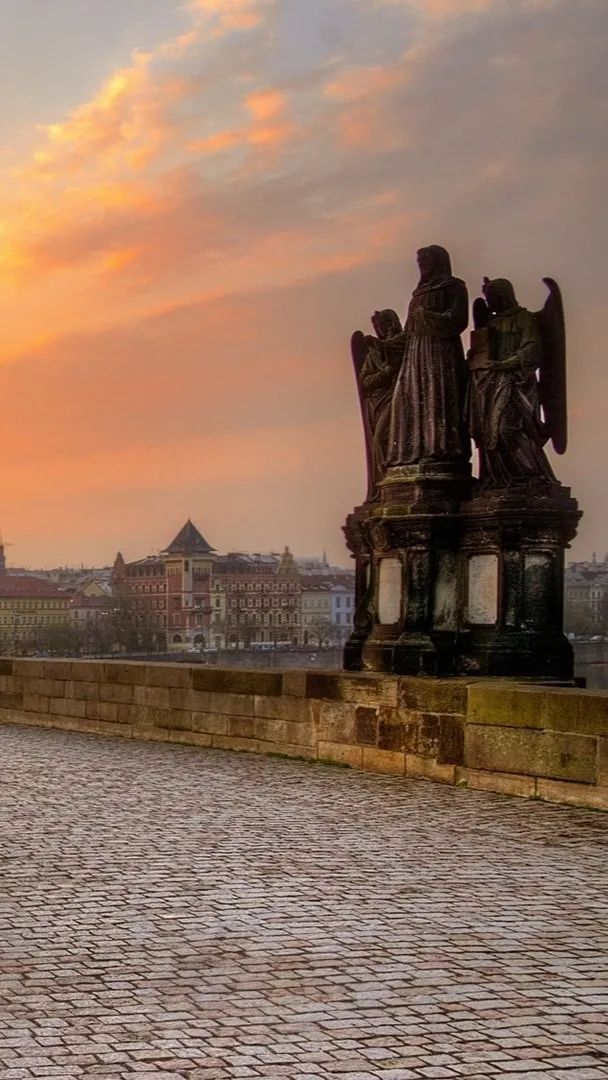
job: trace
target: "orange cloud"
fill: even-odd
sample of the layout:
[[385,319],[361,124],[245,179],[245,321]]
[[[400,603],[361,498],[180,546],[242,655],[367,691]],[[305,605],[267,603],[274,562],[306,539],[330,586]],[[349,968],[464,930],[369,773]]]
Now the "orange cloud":
[[273,6],[273,0],[190,0],[189,8],[194,14],[199,16],[208,27],[213,35],[218,36],[234,31],[251,29],[257,27],[263,22],[267,10]]
[[[473,13],[485,10],[496,4],[500,0],[376,0],[377,6],[387,6],[400,7],[417,10],[420,15],[434,19]],[[528,3],[549,3],[553,0],[528,0]]]
[[275,119],[278,115],[284,112],[287,104],[287,98],[285,94],[277,89],[272,89],[260,90],[253,92],[246,97],[246,105],[255,121],[266,121]]
[[326,97],[340,101],[347,102],[359,101],[367,97],[392,90],[406,80],[406,71],[402,68],[382,68],[375,65],[370,67],[359,67],[343,72],[334,80],[326,86],[324,92]]
[[287,95],[275,87],[251,92],[245,98],[243,104],[252,117],[252,123],[248,126],[236,129],[227,129],[193,141],[189,146],[191,153],[216,154],[242,146],[263,146],[268,147],[277,146],[285,142],[295,134],[296,126],[282,117],[288,105]]

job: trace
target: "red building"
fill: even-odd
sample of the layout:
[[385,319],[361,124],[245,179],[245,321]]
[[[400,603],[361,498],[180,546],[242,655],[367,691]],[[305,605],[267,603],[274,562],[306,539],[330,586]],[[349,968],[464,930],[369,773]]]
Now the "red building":
[[166,650],[180,652],[188,649],[205,647],[208,641],[211,607],[211,570],[215,556],[213,550],[189,519],[174,539],[159,556],[151,556],[126,564],[120,552],[115,561],[112,582],[122,645],[128,649]]
[[201,649],[209,644],[211,605],[211,579],[215,556],[214,551],[189,519],[185,525],[161,556],[164,564],[166,578],[167,646],[169,651],[181,651],[185,649]]

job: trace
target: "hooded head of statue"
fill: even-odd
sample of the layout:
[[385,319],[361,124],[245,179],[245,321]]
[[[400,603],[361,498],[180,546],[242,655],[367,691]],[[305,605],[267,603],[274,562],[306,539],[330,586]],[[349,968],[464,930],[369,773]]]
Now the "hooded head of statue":
[[509,280],[500,278],[494,279],[490,279],[486,277],[484,280],[482,290],[490,311],[494,316],[519,307],[515,294],[513,285]]

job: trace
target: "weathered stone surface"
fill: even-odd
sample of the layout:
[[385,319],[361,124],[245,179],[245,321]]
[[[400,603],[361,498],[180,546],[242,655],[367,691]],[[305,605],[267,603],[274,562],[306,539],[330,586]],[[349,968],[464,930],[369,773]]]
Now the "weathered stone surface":
[[86,715],[88,719],[115,722],[118,720],[118,703],[104,702],[86,701]]
[[282,674],[278,672],[251,670],[226,670],[210,668],[194,668],[192,672],[192,685],[195,690],[206,690],[215,693],[258,695],[277,695],[281,693],[282,685]]
[[394,677],[372,674],[355,675],[318,672],[310,672],[307,678],[307,697],[363,704],[379,705],[377,704],[398,705],[398,683]]
[[308,674],[306,671],[295,670],[282,672],[282,696],[308,697],[307,688]]
[[192,717],[192,729],[198,733],[208,733],[212,735],[226,735],[228,730],[229,717],[211,712],[193,712]]
[[480,625],[494,625],[497,619],[498,607],[498,558],[496,554],[481,554],[472,556],[468,561],[468,593],[467,612],[468,622]]
[[[69,670],[88,677],[65,679],[66,664],[48,661],[48,674],[42,677],[43,661],[14,661],[19,674],[0,676],[0,720],[97,733],[118,731],[126,737],[169,740],[172,731],[186,745],[188,733],[205,737],[192,742],[202,747],[217,738],[225,748],[329,759],[365,768],[401,773],[399,754],[409,757],[409,774],[449,782],[471,776],[471,785],[516,794],[534,795],[536,778],[568,781],[568,802],[585,804],[579,790],[582,786],[600,784],[594,804],[608,807],[608,734],[602,735],[600,747],[594,733],[606,732],[606,694],[565,688],[473,680],[294,672],[291,682],[280,674],[281,682],[299,693],[284,694],[243,692],[251,673],[227,672],[219,684],[230,685],[233,676],[246,675],[239,692],[196,690],[187,686],[149,685],[146,664],[111,663],[112,681],[104,681],[107,662],[70,662]],[[304,677],[316,692],[327,691],[329,698],[300,696]],[[560,797],[560,786],[545,789],[545,798]],[[157,683],[172,682],[171,665],[168,676]],[[464,715],[468,695],[471,712]],[[399,697],[402,706],[389,704]]]
[[456,766],[447,764],[440,764],[432,758],[406,753],[405,772],[408,777],[420,778],[438,781],[442,783],[450,784],[454,784],[456,773]]
[[362,767],[363,759],[363,747],[359,747],[349,744],[320,740],[318,746],[318,756],[320,760],[345,764],[355,767]]
[[54,714],[76,717],[83,717],[87,716],[87,701],[84,699],[80,700],[71,698],[69,699],[58,699],[48,699],[50,703],[50,707],[49,711]]
[[140,739],[146,741],[151,741],[168,742],[170,739],[170,733],[169,729],[158,726],[147,726],[145,722],[142,726],[133,726],[133,738]]
[[307,761],[315,761],[317,757],[316,747],[299,744],[259,740],[259,752],[274,757],[285,757],[300,758]]
[[467,707],[467,682],[458,679],[446,680],[430,678],[402,677],[397,680],[399,704],[404,708],[420,712],[465,714]]
[[213,712],[222,713],[228,716],[254,716],[254,696],[243,693],[216,693],[211,696],[210,702]]
[[10,659],[0,658],[0,675],[5,675],[9,676],[13,674],[13,667],[14,661]]
[[157,686],[153,687],[145,685],[137,685],[133,690],[133,703],[152,707],[168,709],[171,705],[170,692],[169,688]]
[[169,733],[169,741],[176,744],[207,748],[211,746],[212,738],[210,734],[201,733],[188,730],[177,730],[173,727]]
[[304,723],[309,723],[311,719],[311,702],[307,699],[303,698],[275,696],[255,696],[254,701],[254,712],[256,716],[272,718],[288,719],[293,722]]
[[[162,710],[166,721],[159,726],[166,726],[172,731],[191,731],[193,727],[193,715],[190,711],[169,709],[170,710]],[[152,710],[147,710],[148,715],[151,711],[161,713],[161,710]]]
[[543,800],[581,807],[589,807],[605,810],[608,806],[605,790],[584,784],[538,778],[536,785],[537,797]]
[[0,691],[7,692],[21,692],[23,689],[23,678],[11,675],[4,675],[0,677]]
[[[98,685],[98,696],[100,701],[108,701],[122,703],[131,703],[133,700],[133,686],[128,684],[108,684],[102,683],[92,685]],[[85,683],[79,683],[80,687],[90,685]],[[75,685],[71,682],[70,686]]]
[[[97,700],[101,700],[100,689],[101,686],[106,686],[109,684],[80,680],[70,680],[65,682],[65,698],[71,698]],[[132,700],[132,693],[129,699]]]
[[72,679],[72,660],[58,660],[44,660],[42,666],[43,669],[42,674],[44,678],[59,679]]
[[[26,712],[40,713],[44,714],[49,712],[51,699],[47,696],[37,694],[23,693],[22,709]],[[64,699],[52,699],[55,700],[66,700]]]
[[192,669],[184,664],[164,664],[150,664],[146,666],[145,673],[145,680],[146,684],[153,687],[184,688],[190,688],[192,684]]
[[509,772],[548,778],[569,780],[595,784],[597,777],[597,740],[590,736],[516,728],[467,725],[465,736],[465,763],[468,767],[488,771]]
[[355,738],[357,743],[376,745],[378,734],[378,711],[369,707],[359,706],[355,712]]
[[[608,737],[599,738],[598,769],[598,782],[600,785],[608,787]],[[608,791],[607,793],[607,801],[608,799]]]
[[522,776],[514,774],[495,772],[486,772],[468,768],[461,768],[457,770],[456,783],[462,782],[472,789],[489,791],[523,797],[533,798],[536,794],[536,779],[532,777]]
[[103,661],[73,660],[71,663],[71,669],[69,678],[75,681],[97,682],[101,681],[105,681],[105,674],[106,666]]
[[211,710],[216,696],[207,691],[196,691],[191,689],[175,688],[169,688],[169,702],[171,708],[198,711]]
[[39,694],[50,697],[65,697],[65,682],[59,679],[43,678],[36,677],[30,678],[24,676],[23,681],[23,689],[25,693],[30,693]]
[[142,726],[146,718],[146,707],[132,704],[118,704],[118,714],[117,718],[119,722]]
[[356,707],[350,703],[324,702],[320,703],[319,716],[319,738],[326,741],[342,743],[356,743]]
[[416,715],[408,710],[381,708],[379,712],[378,737],[378,747],[385,750],[401,750],[409,752],[416,752],[418,737],[418,724]]
[[[104,681],[112,683],[144,684],[145,680],[146,664],[141,662],[131,661],[127,662],[115,661],[108,661],[103,663],[103,677]],[[72,663],[72,678],[76,678],[78,669]],[[86,678],[95,677],[87,674]]]
[[405,753],[398,751],[386,750],[373,747],[364,746],[363,751],[363,760],[362,764],[364,769],[368,769],[374,772],[400,776],[404,776],[405,772]]
[[510,686],[500,682],[487,682],[479,681],[468,688],[468,706],[467,719],[469,723],[515,727],[543,728],[545,726],[544,709],[546,689],[529,686]]
[[252,717],[229,717],[228,726],[228,735],[231,737],[235,736],[239,738],[248,739],[258,738],[258,731],[256,727],[256,720]]
[[439,763],[464,764],[464,725],[460,717],[442,714],[439,718],[439,741],[437,753],[437,759]]
[[212,737],[212,746],[219,749],[231,750],[245,752],[258,753],[260,748],[259,740],[255,739],[243,738],[228,735],[228,736],[216,735]]
[[608,691],[589,691],[569,688],[567,689],[556,689],[544,695],[543,704],[543,726],[554,730],[567,731],[575,730],[582,734],[595,734],[608,736]]
[[0,692],[0,708],[16,709],[23,705],[23,693]]

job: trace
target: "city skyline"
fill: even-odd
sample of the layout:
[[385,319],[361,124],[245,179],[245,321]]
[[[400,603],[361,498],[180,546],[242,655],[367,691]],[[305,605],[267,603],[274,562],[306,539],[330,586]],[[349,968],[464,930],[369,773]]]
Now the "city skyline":
[[607,453],[602,356],[605,156],[602,96],[606,55],[606,6],[599,0],[372,0],[309,0],[304,18],[300,0],[125,0],[121,2],[4,0],[0,20],[7,59],[0,78],[11,106],[0,122],[0,182],[3,198],[0,299],[4,329],[0,375],[4,425],[2,529],[30,565],[155,550],[166,523],[192,518],[213,531],[214,547],[268,550],[278,536],[294,550],[328,550],[331,562],[349,563],[340,530],[346,514],[364,495],[364,454],[348,341],[354,328],[369,329],[369,297],[402,313],[417,276],[413,254],[422,243],[444,243],[474,296],[482,275],[512,277],[522,304],[540,307],[547,273],[558,280],[564,293],[569,343],[571,445],[557,469],[586,512],[571,558],[582,558],[608,530],[593,463]]

